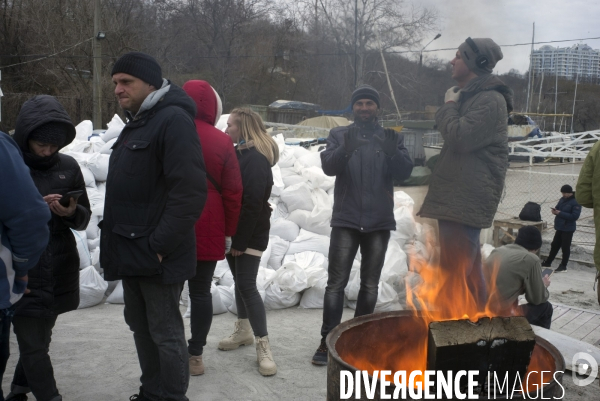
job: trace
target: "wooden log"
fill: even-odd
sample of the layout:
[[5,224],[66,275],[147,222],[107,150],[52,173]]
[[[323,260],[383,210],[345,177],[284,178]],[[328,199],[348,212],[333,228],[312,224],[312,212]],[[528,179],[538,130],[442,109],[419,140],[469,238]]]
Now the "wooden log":
[[[454,374],[460,370],[480,372],[477,377],[480,391],[487,390],[487,374],[495,374],[502,382],[508,373],[508,383],[513,383],[517,374],[524,379],[535,344],[535,335],[530,325],[524,317],[498,317],[496,318],[483,318],[474,323],[468,320],[460,320],[437,322],[432,322],[429,327],[427,369],[445,372],[450,371]],[[467,389],[467,379],[461,380],[461,389]]]

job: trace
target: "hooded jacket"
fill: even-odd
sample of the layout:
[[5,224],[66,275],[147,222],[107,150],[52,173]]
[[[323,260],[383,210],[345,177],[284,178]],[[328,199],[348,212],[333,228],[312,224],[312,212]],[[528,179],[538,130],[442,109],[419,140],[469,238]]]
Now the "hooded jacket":
[[555,230],[568,232],[572,232],[576,231],[576,221],[580,218],[581,208],[574,195],[567,198],[561,197],[556,206],[554,208],[561,212],[555,216],[554,225]]
[[214,179],[220,188],[216,188],[211,181],[207,180],[208,193],[207,200],[199,220],[195,223],[197,260],[214,261],[224,259],[225,249],[225,236],[234,236],[237,227],[241,206],[243,188],[239,165],[233,143],[229,136],[214,127],[220,117],[222,109],[220,99],[215,91],[206,81],[192,80],[185,83],[183,89],[192,99],[195,103],[198,111],[194,120],[201,145],[207,173]]
[[451,221],[477,228],[486,228],[491,226],[502,194],[508,163],[508,150],[507,127],[508,114],[513,108],[512,90],[505,85],[495,75],[487,74],[473,79],[463,88],[458,103],[449,102],[442,106],[436,114],[436,123],[444,139],[444,143],[438,161],[431,178],[429,190],[419,214],[423,217]]
[[[110,157],[105,200],[104,218],[101,224],[100,258],[106,280],[133,278],[159,281],[166,284],[182,282],[194,276],[196,271],[196,246],[194,226],[202,211],[207,193],[205,169],[200,142],[194,124],[196,105],[183,90],[165,80],[162,88],[150,94],[135,117],[131,116],[115,143]],[[162,262],[158,259],[158,253],[163,257]]]
[[[86,230],[91,214],[90,205],[85,188],[84,178],[77,162],[70,156],[58,152],[52,159],[53,163],[47,165],[42,169],[30,164],[30,174],[41,196],[52,194],[65,194],[71,191],[82,190],[83,194],[79,197],[74,215],[70,217],[62,217],[52,213],[49,223],[50,236],[48,245],[36,266],[29,271],[28,293],[16,305],[15,315],[46,318],[76,309],[79,304],[79,255],[72,230]],[[32,98],[23,104],[17,119],[14,137],[25,157],[26,163],[31,154],[28,143],[29,136],[37,127],[50,122],[64,123],[66,128],[66,141],[60,148],[72,142],[75,137],[75,129],[66,111],[53,96],[41,95]]]
[[595,227],[596,241],[594,251],[594,264],[600,273],[600,184],[600,142],[597,142],[591,149],[586,158],[580,172],[576,186],[575,197],[577,202],[582,206],[588,208],[593,208],[594,222]]
[[[403,134],[400,138],[396,152],[393,157],[388,156],[375,139],[375,135],[384,137],[384,129],[375,121],[371,123],[358,125],[354,123],[346,127],[337,127],[332,129],[327,140],[327,148],[320,154],[324,173],[329,176],[336,176],[334,191],[334,201],[331,227],[344,227],[358,230],[364,233],[381,230],[396,230],[396,224],[393,213],[394,202],[393,193],[393,179],[403,181],[409,177],[412,171],[413,165],[407,150],[404,146]],[[350,154],[346,152],[344,142],[344,135],[353,126],[359,126],[361,136],[369,142]]]

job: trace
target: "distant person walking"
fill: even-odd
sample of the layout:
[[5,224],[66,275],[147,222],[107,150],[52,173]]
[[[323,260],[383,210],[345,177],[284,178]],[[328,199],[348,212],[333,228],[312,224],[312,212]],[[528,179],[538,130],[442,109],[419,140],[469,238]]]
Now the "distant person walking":
[[262,253],[267,249],[269,238],[271,208],[268,201],[273,184],[272,166],[277,163],[279,156],[278,146],[268,133],[259,115],[248,108],[237,108],[230,112],[226,132],[237,146],[236,152],[242,176],[243,190],[242,206],[236,232],[232,238],[231,251],[226,255],[235,283],[235,299],[238,316],[233,333],[219,342],[218,348],[222,350],[234,350],[243,345],[252,345],[256,339],[256,348],[259,373],[265,376],[277,374],[277,367],[272,356],[267,329],[266,313],[263,301],[258,291],[256,280]]
[[204,374],[203,351],[212,322],[213,312],[211,289],[212,281],[217,261],[225,259],[226,243],[231,246],[231,238],[236,232],[241,206],[243,188],[239,165],[234,147],[230,137],[214,127],[222,113],[221,100],[216,92],[205,80],[190,80],[183,85],[183,89],[195,102],[198,110],[195,119],[196,128],[202,147],[208,181],[208,197],[200,218],[195,224],[197,257],[196,276],[188,280],[191,311],[190,321],[191,335],[188,345],[190,372],[191,376]]
[[[493,73],[493,69],[503,57],[501,49],[491,38],[468,38],[459,47],[452,62],[452,79],[458,83],[446,92],[445,103],[437,112],[435,118],[444,142],[438,161],[432,175],[430,186],[419,215],[439,220],[440,266],[453,277],[466,280],[473,301],[481,311],[487,300],[487,291],[483,273],[479,239],[481,230],[491,226],[502,194],[508,163],[508,143],[507,128],[508,114],[513,108],[513,92]],[[453,291],[454,286],[445,286],[446,290]]]
[[557,255],[560,248],[562,251],[562,260],[555,272],[566,272],[567,266],[570,256],[570,249],[574,233],[576,230],[576,222],[579,218],[581,211],[581,207],[575,198],[573,188],[569,185],[563,185],[560,190],[562,197],[554,208],[552,208],[552,214],[555,215],[554,227],[556,231],[551,245],[551,249],[548,258],[545,259],[542,264],[543,267],[551,267],[552,263]]
[[575,198],[580,205],[587,208],[593,208],[594,214],[594,220],[596,239],[594,251],[594,263],[598,271],[596,277],[596,282],[598,298],[598,302],[600,305],[600,288],[597,284],[600,274],[600,142],[597,142],[592,148],[588,154],[581,169],[576,187]]

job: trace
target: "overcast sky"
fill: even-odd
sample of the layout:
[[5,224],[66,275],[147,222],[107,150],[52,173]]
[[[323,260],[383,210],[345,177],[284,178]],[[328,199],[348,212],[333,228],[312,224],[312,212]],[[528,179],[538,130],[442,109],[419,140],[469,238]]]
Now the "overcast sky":
[[[518,70],[522,73],[528,70],[530,46],[506,47],[501,45],[520,43],[531,43],[533,22],[535,22],[535,42],[596,37],[600,37],[600,2],[591,0],[412,0],[415,5],[436,8],[439,14],[438,31],[443,35],[427,47],[427,49],[456,48],[468,37],[490,37],[501,46],[505,58],[497,64],[495,71],[503,74],[513,68]],[[431,53],[424,53],[424,57],[435,55],[441,59],[451,60],[456,50]],[[596,49],[600,49],[600,39],[581,41]],[[578,42],[563,42],[549,45],[563,47],[571,46]],[[431,38],[423,41],[423,46],[436,35],[430,34]],[[534,49],[539,48],[543,44],[535,44]]]

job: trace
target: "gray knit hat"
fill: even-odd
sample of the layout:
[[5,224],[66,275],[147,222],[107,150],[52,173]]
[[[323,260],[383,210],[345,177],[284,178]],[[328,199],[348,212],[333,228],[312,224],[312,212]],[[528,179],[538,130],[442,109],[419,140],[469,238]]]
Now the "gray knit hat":
[[351,106],[353,107],[357,100],[364,99],[369,99],[375,102],[380,109],[380,99],[379,94],[377,90],[371,86],[366,84],[360,86],[354,90],[352,94],[351,101]]
[[162,88],[163,81],[161,68],[157,61],[152,56],[139,52],[129,52],[119,58],[115,63],[110,76],[120,73],[126,73],[142,80],[158,89]]
[[463,60],[469,69],[478,75],[492,73],[493,69],[497,63],[499,61],[503,58],[503,54],[499,45],[497,45],[491,38],[477,38],[473,39],[469,38],[458,47],[459,51]]

